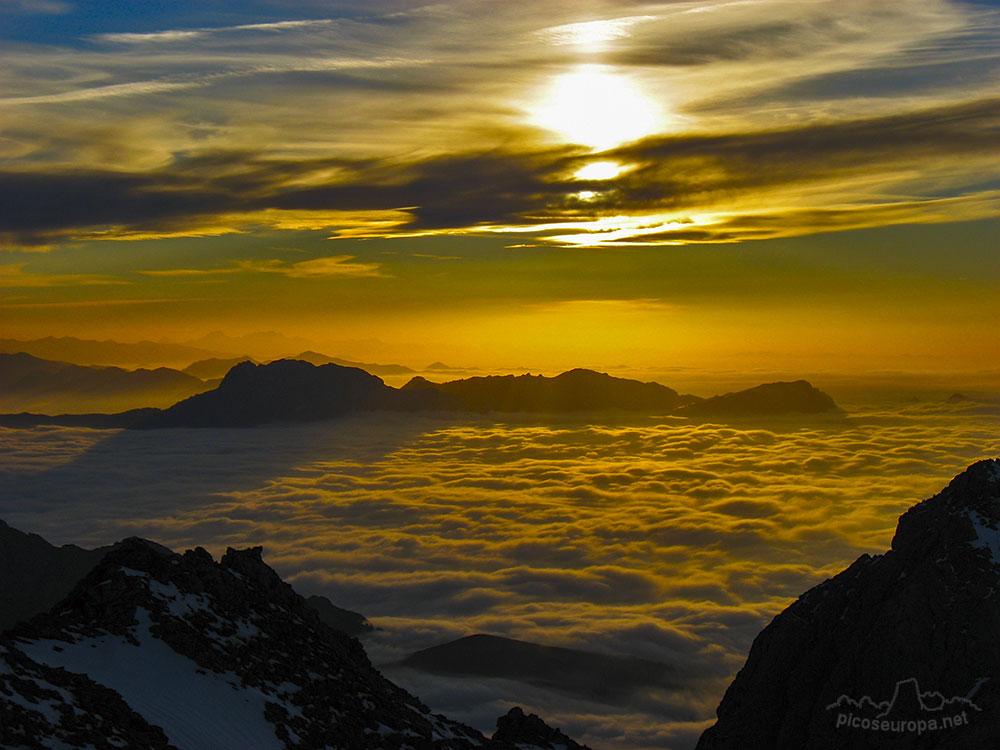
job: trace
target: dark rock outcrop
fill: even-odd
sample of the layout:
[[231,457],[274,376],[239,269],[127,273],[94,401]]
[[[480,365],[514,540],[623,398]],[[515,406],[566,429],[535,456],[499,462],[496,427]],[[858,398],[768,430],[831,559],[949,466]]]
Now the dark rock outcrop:
[[817,389],[805,380],[765,384],[741,391],[724,394],[684,406],[675,412],[680,416],[696,418],[705,417],[729,417],[779,415],[792,413],[811,414],[840,411],[829,395]]
[[700,401],[696,396],[681,395],[671,388],[652,382],[646,383],[616,377],[586,369],[574,369],[553,377],[528,375],[486,376],[458,380],[437,384],[418,376],[402,387],[404,391],[437,392],[453,397],[462,408],[482,412],[592,412],[606,410],[642,411],[648,413],[666,413],[684,405]]
[[977,750],[1000,745],[1000,564],[1000,460],[985,460],[972,465],[936,496],[917,504],[900,517],[890,552],[875,557],[863,555],[842,573],[807,592],[772,621],[755,640],[747,660],[718,707],[718,722],[703,734],[697,750]]
[[587,746],[578,744],[558,729],[551,728],[535,714],[526,715],[520,707],[514,707],[508,713],[497,720],[497,729],[492,738],[496,750],[508,746],[515,748],[534,747],[550,750],[590,750]]
[[362,614],[336,606],[324,596],[314,595],[306,598],[307,605],[315,611],[323,622],[333,629],[353,637],[357,637],[373,631],[374,627]]

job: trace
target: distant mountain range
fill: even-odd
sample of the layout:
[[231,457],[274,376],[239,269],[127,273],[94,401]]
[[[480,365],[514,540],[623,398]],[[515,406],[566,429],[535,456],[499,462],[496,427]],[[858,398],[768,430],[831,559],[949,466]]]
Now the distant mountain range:
[[309,362],[314,365],[336,364],[345,367],[353,367],[361,369],[371,374],[379,376],[410,375],[417,371],[405,366],[396,364],[384,364],[358,362],[330,356],[311,351],[306,351],[289,358]]
[[233,367],[247,360],[257,365],[259,362],[248,356],[231,358],[221,358],[215,357],[196,361],[184,368],[183,372],[205,381],[217,380],[223,378]]
[[94,367],[44,360],[23,352],[14,354],[0,353],[0,412],[36,412],[55,413],[84,410],[91,412],[117,412],[143,407],[164,407],[207,389],[208,385],[194,376],[167,368],[127,370],[116,367]]
[[26,353],[43,359],[85,365],[124,365],[141,366],[164,363],[177,364],[213,357],[224,356],[223,352],[189,345],[164,342],[143,341],[135,343],[124,343],[112,340],[90,340],[71,337],[48,337],[34,340],[0,339],[0,353]]
[[[57,747],[71,749],[118,747],[163,750],[246,750],[250,748],[341,748],[358,750],[588,750],[519,707],[500,717],[493,738],[436,713],[374,670],[359,642],[327,626],[318,613],[262,561],[260,547],[239,551],[230,548],[218,563],[201,547],[179,555],[153,542],[132,537],[111,546],[51,609],[0,634],[0,746],[7,748]],[[0,548],[16,563],[14,571],[23,575],[31,560],[17,557],[38,544],[37,538],[13,538],[7,533],[0,535]],[[54,554],[67,559],[72,551],[64,547]]]
[[699,401],[698,397],[678,394],[675,390],[656,383],[647,383],[614,377],[587,369],[574,369],[553,377],[528,374],[517,376],[512,375],[475,377],[437,384],[419,376],[413,378],[403,387],[404,391],[437,392],[449,396],[460,408],[473,411],[526,412],[578,412],[612,410],[643,411],[648,413],[673,411],[679,407]]
[[402,665],[432,673],[480,678],[505,678],[556,689],[606,703],[625,703],[638,689],[653,687],[675,689],[682,687],[673,670],[664,664],[634,657],[626,657],[575,649],[555,647],[485,634],[477,634],[412,653],[402,661]]
[[0,425],[20,427],[32,424],[65,424],[101,427],[244,427],[272,423],[317,421],[364,411],[429,411],[535,413],[596,413],[614,411],[660,416],[674,415],[697,419],[780,415],[792,413],[838,413],[834,400],[805,382],[775,383],[708,399],[681,394],[663,385],[619,378],[581,368],[553,377],[529,375],[476,377],[436,384],[417,375],[399,390],[386,385],[380,378],[364,370],[332,363],[316,365],[300,360],[279,360],[261,365],[245,359],[231,368],[216,388],[194,395],[162,410],[134,410],[130,413],[46,416],[25,414],[0,416]]
[[901,516],[889,551],[881,555],[862,555],[846,570],[802,595],[758,634],[744,665],[720,702],[717,723],[702,734],[697,750],[981,750],[1000,746],[1000,510],[1000,459],[975,462],[933,497],[914,506]]

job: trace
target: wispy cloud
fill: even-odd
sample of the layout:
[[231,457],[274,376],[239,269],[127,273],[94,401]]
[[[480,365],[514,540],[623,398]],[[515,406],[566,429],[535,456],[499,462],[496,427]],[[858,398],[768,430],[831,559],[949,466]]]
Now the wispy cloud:
[[101,41],[125,44],[163,43],[186,41],[211,35],[245,31],[279,32],[289,30],[297,30],[326,27],[338,22],[334,19],[307,19],[248,24],[218,27],[206,27],[194,29],[180,29],[141,33],[112,33],[98,34],[94,38]]
[[585,21],[560,25],[541,30],[538,34],[545,41],[556,46],[565,45],[573,45],[588,46],[627,37],[631,34],[631,28],[644,21],[656,20],[656,16],[645,15],[614,18],[607,20]]
[[40,309],[112,307],[121,306],[148,305],[154,305],[183,302],[190,302],[207,301],[207,299],[191,298],[184,299],[170,298],[107,299],[99,300],[74,301],[0,304],[0,308],[17,309],[24,309],[35,308]]
[[317,258],[293,263],[277,259],[236,261],[237,268],[247,271],[278,274],[294,278],[306,279],[311,278],[315,279],[337,277],[374,277],[383,275],[380,264],[374,263],[356,262],[354,256],[348,255]]
[[126,280],[112,276],[95,274],[43,274],[26,271],[23,264],[12,264],[0,265],[0,288],[36,288],[82,286],[126,285],[130,283]]
[[7,10],[14,12],[40,14],[64,14],[69,12],[75,7],[73,3],[62,0],[6,0]]
[[141,274],[155,277],[172,278],[183,278],[222,275],[227,275],[235,273],[240,269],[236,268],[211,268],[209,269],[175,269],[143,270],[138,272]]
[[255,259],[233,260],[231,267],[197,269],[191,268],[142,270],[138,273],[148,276],[172,279],[184,279],[223,276],[245,273],[258,273],[284,275],[291,278],[308,279],[359,277],[377,277],[385,275],[379,263],[356,261],[355,256],[347,255],[320,257],[298,262],[291,262],[279,259]]
[[204,85],[205,81],[184,81],[150,80],[85,88],[51,94],[30,96],[0,98],[0,103],[11,106],[18,105],[80,102],[117,97],[138,96],[191,88]]

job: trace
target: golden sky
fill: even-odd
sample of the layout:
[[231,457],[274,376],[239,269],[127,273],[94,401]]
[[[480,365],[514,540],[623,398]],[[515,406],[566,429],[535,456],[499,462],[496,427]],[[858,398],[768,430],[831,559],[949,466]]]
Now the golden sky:
[[218,329],[236,335],[264,329],[310,338],[335,354],[420,364],[445,357],[472,366],[677,365],[847,369],[982,370],[1000,363],[997,241],[1000,211],[999,8],[988,2],[839,0],[699,2],[371,2],[121,3],[19,0],[0,6],[0,303],[4,337],[71,336],[184,340]]

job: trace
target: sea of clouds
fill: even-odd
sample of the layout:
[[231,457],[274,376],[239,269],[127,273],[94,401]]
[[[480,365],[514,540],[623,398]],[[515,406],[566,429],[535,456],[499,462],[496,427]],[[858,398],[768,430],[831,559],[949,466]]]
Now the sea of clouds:
[[[556,417],[361,416],[312,425],[222,430],[108,431],[51,427],[0,431],[0,519],[58,544],[101,545],[135,534],[181,549],[202,545],[217,556],[228,546],[264,545],[264,558],[304,594],[320,593],[369,617],[379,629],[364,642],[375,664],[434,708],[491,733],[495,718],[517,703],[596,748],[692,748],[759,630],[799,594],[845,567],[860,554],[885,551],[901,511],[936,492],[973,460],[1000,455],[1000,422],[996,402],[938,400],[877,406],[852,403],[846,416],[731,424],[694,424],[676,418]],[[597,701],[578,694],[497,679],[439,678],[392,664],[412,651],[474,633],[489,633],[546,644],[652,659],[669,665],[679,688],[638,689],[626,699]]]

